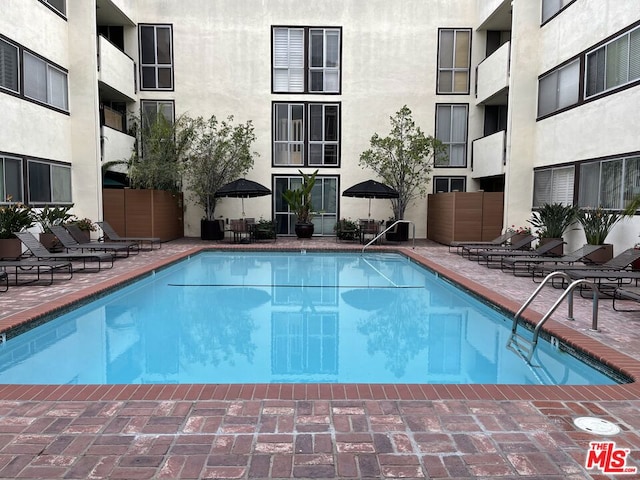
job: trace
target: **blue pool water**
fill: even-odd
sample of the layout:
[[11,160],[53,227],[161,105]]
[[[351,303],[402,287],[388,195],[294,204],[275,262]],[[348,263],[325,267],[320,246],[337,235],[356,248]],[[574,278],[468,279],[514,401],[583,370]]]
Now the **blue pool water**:
[[510,334],[511,320],[401,255],[387,254],[204,252],[15,337],[0,347],[0,383],[55,384],[238,383],[303,383],[307,382],[370,383],[611,384],[615,381],[542,340],[530,366],[505,347]]

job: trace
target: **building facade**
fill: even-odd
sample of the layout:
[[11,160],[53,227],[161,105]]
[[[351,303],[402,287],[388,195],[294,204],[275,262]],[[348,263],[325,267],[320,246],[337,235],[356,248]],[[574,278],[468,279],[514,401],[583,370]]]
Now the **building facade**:
[[[33,205],[74,203],[77,216],[102,218],[102,164],[130,157],[134,142],[127,125],[128,112],[160,112],[172,119],[182,114],[253,121],[257,137],[255,166],[247,177],[272,188],[273,196],[246,201],[248,216],[279,219],[281,234],[288,234],[290,214],[278,193],[296,183],[300,169],[306,173],[319,169],[314,206],[317,235],[332,235],[336,218],[367,216],[366,200],[340,196],[348,186],[376,176],[357,164],[373,133],[388,134],[392,115],[407,104],[421,129],[445,143],[448,157],[434,166],[429,191],[505,191],[505,225],[525,225],[533,207],[553,201],[618,209],[640,190],[640,137],[634,115],[640,107],[640,13],[634,0],[403,0],[393,1],[323,0],[304,7],[296,0],[4,0],[0,24],[0,159],[3,169],[2,199],[20,200]],[[630,219],[617,226],[609,240],[621,249],[636,244],[639,223]],[[410,205],[405,217],[415,223],[418,237],[426,237],[427,198]],[[187,201],[185,235],[198,236],[202,210]],[[229,218],[241,215],[237,199],[223,199],[215,215]],[[388,200],[372,201],[372,218],[387,219],[392,214]],[[569,233],[569,244],[585,242],[578,229]]]

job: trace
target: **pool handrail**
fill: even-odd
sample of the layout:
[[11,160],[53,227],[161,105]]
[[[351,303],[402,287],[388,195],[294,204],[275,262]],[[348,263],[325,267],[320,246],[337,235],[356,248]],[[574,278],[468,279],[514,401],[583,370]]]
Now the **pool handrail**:
[[412,231],[413,235],[412,236],[413,245],[412,248],[415,249],[415,225],[412,221],[408,220],[397,220],[381,232],[377,235],[365,245],[364,245],[362,249],[361,254],[363,254],[366,248],[375,242],[390,230],[400,223],[406,223],[411,224],[413,228]]

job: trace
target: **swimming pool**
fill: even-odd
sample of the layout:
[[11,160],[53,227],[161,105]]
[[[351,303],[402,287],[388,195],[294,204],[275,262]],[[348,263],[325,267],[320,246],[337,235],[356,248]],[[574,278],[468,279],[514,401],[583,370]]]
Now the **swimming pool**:
[[258,253],[207,252],[192,257],[8,341],[0,351],[0,383],[94,384],[139,383],[290,383],[313,382],[352,383],[442,383],[577,384],[613,384],[613,380],[542,341],[531,368],[505,348],[511,322],[490,307],[474,299],[403,256],[394,254]]

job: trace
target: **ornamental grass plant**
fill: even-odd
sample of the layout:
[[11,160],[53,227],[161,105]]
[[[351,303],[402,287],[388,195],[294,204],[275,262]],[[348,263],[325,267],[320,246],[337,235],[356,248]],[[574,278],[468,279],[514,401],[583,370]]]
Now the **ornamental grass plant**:
[[579,209],[577,215],[577,219],[582,227],[586,237],[587,243],[591,245],[604,245],[607,237],[615,226],[624,216],[622,213],[616,211],[608,210],[599,207],[592,209]]

